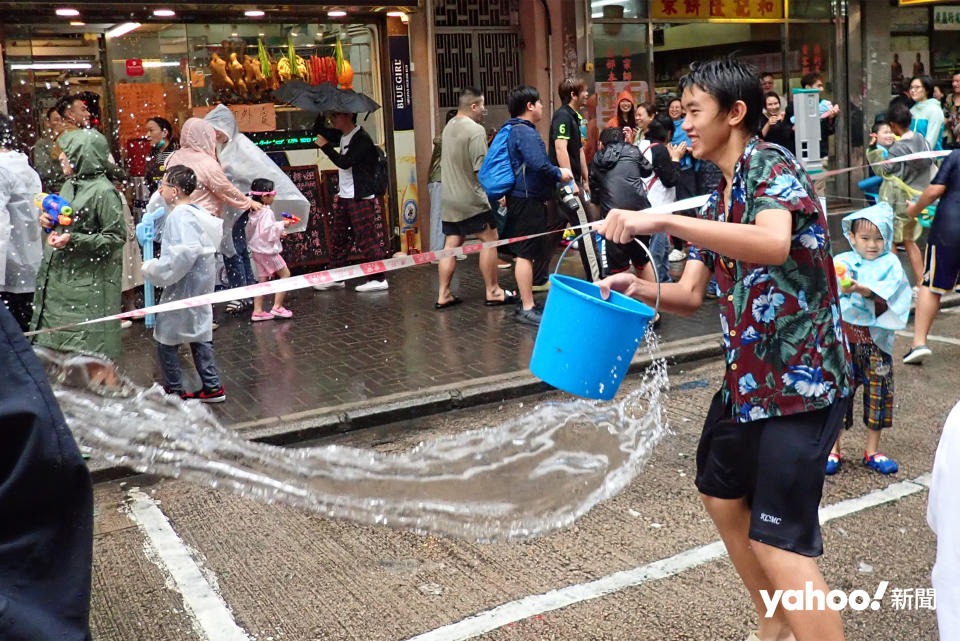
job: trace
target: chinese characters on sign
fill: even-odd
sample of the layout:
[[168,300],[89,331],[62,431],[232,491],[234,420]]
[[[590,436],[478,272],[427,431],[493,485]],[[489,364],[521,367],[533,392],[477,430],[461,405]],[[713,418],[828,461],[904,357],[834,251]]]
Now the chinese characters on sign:
[[651,5],[652,17],[657,18],[690,19],[779,19],[784,18],[783,9],[783,0],[652,0]]
[[943,5],[934,7],[934,30],[960,30],[960,6],[956,5]]
[[146,123],[148,119],[159,114],[166,113],[164,87],[161,83],[136,83],[120,82],[115,87],[115,95],[117,107],[119,128],[118,135],[119,139],[124,145],[128,140],[143,137],[146,132]]
[[[264,132],[276,130],[276,118],[275,105],[270,102],[250,105],[227,105],[237,120],[239,131],[244,132]],[[192,113],[194,117],[204,117],[213,107],[202,106],[204,107],[194,107]]]

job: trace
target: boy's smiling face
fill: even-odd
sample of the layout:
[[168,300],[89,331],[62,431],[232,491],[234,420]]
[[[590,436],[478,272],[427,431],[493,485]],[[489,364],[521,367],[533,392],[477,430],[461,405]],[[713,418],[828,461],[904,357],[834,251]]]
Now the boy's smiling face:
[[884,124],[877,129],[877,143],[885,147],[890,147],[895,141],[895,135],[889,124]]
[[874,225],[868,221],[864,221],[857,226],[855,231],[851,230],[846,236],[855,250],[861,257],[867,260],[874,260],[885,252],[885,244],[884,239],[879,229]]

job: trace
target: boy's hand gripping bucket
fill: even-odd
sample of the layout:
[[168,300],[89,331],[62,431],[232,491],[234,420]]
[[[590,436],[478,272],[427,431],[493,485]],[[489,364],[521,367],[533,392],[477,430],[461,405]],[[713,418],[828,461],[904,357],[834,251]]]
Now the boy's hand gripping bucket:
[[[531,358],[530,369],[538,378],[557,388],[575,395],[593,399],[608,400],[614,397],[627,372],[632,359],[656,313],[648,305],[614,291],[607,300],[603,300],[596,284],[572,277],[555,273],[549,276],[551,285]],[[654,265],[653,258],[647,246],[635,239],[644,248]],[[561,255],[558,266],[563,259],[572,242]],[[589,230],[579,236],[578,240],[594,231]],[[660,294],[658,281],[657,309]]]

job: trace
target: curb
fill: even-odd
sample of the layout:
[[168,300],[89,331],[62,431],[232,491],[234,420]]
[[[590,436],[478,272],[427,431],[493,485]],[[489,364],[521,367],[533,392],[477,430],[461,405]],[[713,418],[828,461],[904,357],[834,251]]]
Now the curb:
[[[525,370],[501,374],[335,406],[230,425],[239,435],[256,442],[281,446],[294,445],[304,441],[405,420],[546,392],[553,388]],[[721,336],[719,332],[662,344],[659,354],[670,366],[722,355]],[[94,483],[108,482],[141,474],[127,466],[114,466],[91,459],[88,463]],[[651,361],[650,354],[642,353],[632,360],[629,372],[633,373],[646,367]],[[960,295],[954,294],[942,297],[941,309],[960,306]]]
[[[332,435],[481,405],[549,391],[555,389],[525,370],[495,375],[411,392],[405,392],[342,405],[230,425],[240,436],[256,442],[284,446]],[[663,344],[657,355],[672,365],[694,361],[722,354],[721,333],[715,333]],[[94,484],[113,481],[141,474],[126,466],[114,466],[91,459],[88,463]],[[641,353],[631,362],[629,373],[641,372],[652,360],[649,354]]]

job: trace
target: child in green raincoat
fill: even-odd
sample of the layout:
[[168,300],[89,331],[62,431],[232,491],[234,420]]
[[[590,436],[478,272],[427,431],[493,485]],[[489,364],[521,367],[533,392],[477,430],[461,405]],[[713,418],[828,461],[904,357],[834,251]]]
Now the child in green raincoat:
[[[94,129],[82,129],[64,133],[57,141],[63,150],[60,157],[66,178],[60,194],[74,208],[70,226],[58,226],[48,238],[37,279],[31,330],[39,330],[67,325],[119,313],[121,300],[122,250],[127,234],[120,194],[107,177],[109,151],[106,138]],[[120,321],[109,321],[92,325],[42,333],[33,337],[33,343],[63,351],[100,353],[115,360],[120,354]],[[40,213],[40,226],[50,227],[52,221],[46,213]]]

